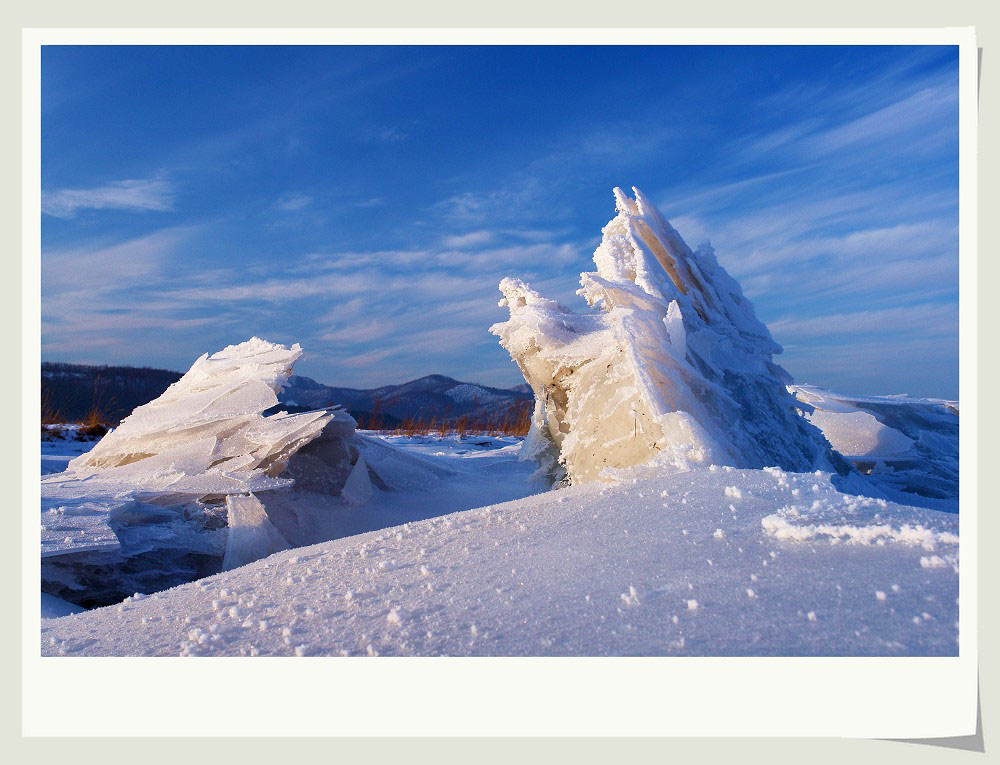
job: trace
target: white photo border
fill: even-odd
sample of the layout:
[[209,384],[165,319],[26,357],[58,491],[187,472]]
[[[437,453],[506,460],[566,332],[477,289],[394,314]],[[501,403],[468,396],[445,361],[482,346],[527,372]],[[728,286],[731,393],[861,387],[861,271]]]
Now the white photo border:
[[[837,736],[871,738],[932,738],[976,733],[978,652],[977,469],[977,49],[974,29],[369,29],[22,29],[22,455],[34,454],[38,447],[40,335],[40,62],[42,45],[446,45],[953,45],[959,47],[959,202],[961,469],[960,486],[961,550],[959,655],[955,657],[834,658],[830,657],[468,658],[326,658],[284,659],[42,658],[39,650],[38,460],[22,460],[22,734],[30,736],[695,736]],[[192,699],[211,697],[210,708],[199,712]]]

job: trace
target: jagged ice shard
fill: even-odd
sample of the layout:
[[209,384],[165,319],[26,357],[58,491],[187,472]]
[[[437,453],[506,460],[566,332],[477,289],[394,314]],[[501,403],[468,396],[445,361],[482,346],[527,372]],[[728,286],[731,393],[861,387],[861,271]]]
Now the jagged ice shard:
[[820,430],[799,414],[810,407],[795,399],[786,388],[792,379],[771,357],[781,351],[736,282],[719,264],[709,244],[692,251],[667,221],[637,188],[634,200],[615,187],[617,216],[604,227],[602,241],[594,253],[596,272],[582,273],[580,294],[595,311],[580,314],[538,294],[521,280],[506,277],[499,285],[511,318],[490,328],[520,368],[536,396],[535,412],[522,455],[540,462],[543,473],[556,482],[576,483],[600,479],[607,471],[655,461],[659,464],[719,464],[745,468],[775,466],[794,471],[821,469],[847,474],[851,468],[831,447]]
[[68,463],[68,472],[77,478],[95,477],[104,482],[141,483],[145,491],[161,490],[172,494],[221,495],[275,488],[291,482],[278,478],[294,452],[316,437],[330,421],[347,413],[321,410],[292,415],[281,413],[265,418],[261,413],[278,404],[277,395],[303,350],[297,343],[289,348],[254,339],[199,358],[188,372],[155,400],[137,408],[91,450]]

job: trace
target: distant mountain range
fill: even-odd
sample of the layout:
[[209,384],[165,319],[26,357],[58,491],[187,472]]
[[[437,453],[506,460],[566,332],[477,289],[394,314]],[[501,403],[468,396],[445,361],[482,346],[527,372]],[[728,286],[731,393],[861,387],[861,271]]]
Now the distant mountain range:
[[[299,411],[340,405],[354,416],[362,427],[377,425],[391,427],[408,420],[455,422],[463,418],[474,423],[496,422],[507,416],[517,416],[532,406],[533,396],[527,384],[508,389],[463,382],[441,375],[430,375],[398,385],[390,385],[372,389],[359,389],[328,386],[307,377],[294,375],[278,397],[284,411]],[[44,362],[41,368],[43,418],[51,421],[78,422],[86,420],[92,412],[110,424],[117,423],[136,407],[156,398],[183,375],[177,372],[159,369],[121,366],[97,366]]]
[[382,424],[391,426],[408,419],[457,421],[462,418],[478,423],[491,422],[531,406],[534,394],[518,389],[504,389],[463,382],[441,375],[430,375],[398,385],[391,385],[373,389],[361,389],[330,387],[306,377],[292,375],[288,385],[278,397],[287,409],[314,409],[339,403],[365,426]]

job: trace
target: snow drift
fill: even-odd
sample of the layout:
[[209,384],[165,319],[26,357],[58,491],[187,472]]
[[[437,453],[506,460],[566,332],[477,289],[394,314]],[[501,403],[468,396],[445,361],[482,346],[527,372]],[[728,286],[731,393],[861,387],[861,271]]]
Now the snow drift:
[[148,593],[256,560],[279,550],[334,538],[338,511],[368,503],[379,492],[417,488],[444,475],[445,469],[355,432],[355,420],[340,409],[264,415],[278,404],[277,395],[302,351],[298,343],[289,348],[256,338],[198,359],[188,372],[155,400],[138,408],[89,452],[69,461],[66,472],[42,478],[42,589],[68,601],[88,605],[115,602],[135,592]]
[[525,457],[537,460],[550,480],[574,483],[597,480],[609,469],[625,468],[655,460],[676,465],[721,464],[744,468],[775,466],[798,472],[821,469],[847,474],[851,467],[833,451],[821,431],[798,413],[811,407],[796,400],[786,388],[792,379],[771,357],[781,351],[736,282],[718,263],[708,244],[693,252],[638,189],[633,200],[615,188],[617,216],[604,227],[602,241],[593,255],[597,270],[581,274],[580,294],[596,311],[582,315],[543,297],[519,279],[505,278],[499,285],[511,318],[490,328],[519,366],[536,397],[532,427],[525,444]]
[[613,484],[595,482],[293,550],[149,597],[129,599],[119,605],[41,622],[40,645],[42,655],[271,656],[364,655],[679,655],[954,656],[958,651],[958,516],[837,492],[826,474],[721,468],[680,472],[631,470],[632,478]]

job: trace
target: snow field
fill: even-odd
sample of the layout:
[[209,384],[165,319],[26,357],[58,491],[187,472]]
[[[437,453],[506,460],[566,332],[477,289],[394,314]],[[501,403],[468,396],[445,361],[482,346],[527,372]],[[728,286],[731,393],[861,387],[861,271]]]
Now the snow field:
[[[920,655],[957,654],[957,516],[839,494],[826,474],[699,469],[605,484],[592,483],[280,553],[255,563],[115,607],[42,621],[41,650],[46,655]],[[810,495],[809,508],[781,516],[789,528],[823,525],[861,529],[887,525],[897,533],[858,533],[845,537],[775,534],[767,521],[778,507],[796,506],[794,491]],[[734,512],[725,488],[736,486],[743,494]],[[932,554],[955,565],[927,565]],[[922,527],[924,536],[902,531]]]

